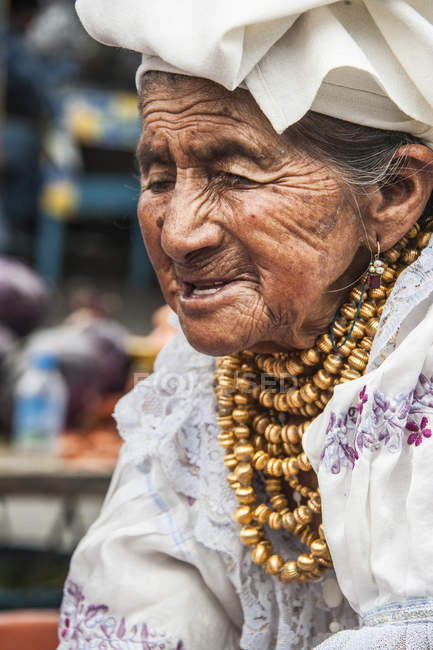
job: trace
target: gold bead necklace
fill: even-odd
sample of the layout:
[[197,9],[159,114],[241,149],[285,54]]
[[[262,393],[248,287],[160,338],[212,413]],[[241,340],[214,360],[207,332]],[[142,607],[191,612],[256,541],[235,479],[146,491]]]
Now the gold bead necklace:
[[[365,296],[360,295],[365,277],[349,292],[349,298],[342,306],[333,331],[338,350],[334,350],[330,335],[326,332],[317,338],[313,347],[302,351],[257,354],[247,351],[218,358],[215,374],[215,389],[218,405],[219,440],[226,453],[224,462],[229,471],[227,479],[239,502],[234,517],[241,526],[240,535],[242,543],[251,548],[252,560],[284,583],[318,580],[332,564],[321,521],[321,501],[319,487],[311,487],[311,465],[302,447],[302,437],[307,427],[324,408],[331,398],[336,385],[358,378],[364,374],[373,341],[385,303],[401,271],[416,259],[428,243],[433,229],[433,217],[427,217],[422,226],[418,223],[393,247],[384,253],[386,263],[379,288],[368,289]],[[287,561],[273,551],[272,543],[265,536],[266,526],[275,531],[282,529],[296,534],[308,549],[295,560]],[[260,502],[254,483],[259,475],[263,478],[268,497]],[[342,345],[352,325],[360,302],[359,314],[349,339]]]

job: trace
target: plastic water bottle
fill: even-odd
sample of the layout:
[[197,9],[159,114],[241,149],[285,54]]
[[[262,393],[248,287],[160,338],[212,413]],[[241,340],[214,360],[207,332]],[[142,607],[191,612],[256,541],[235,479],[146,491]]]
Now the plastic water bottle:
[[24,451],[55,451],[58,438],[64,426],[67,400],[67,388],[64,380],[57,368],[57,359],[54,355],[44,352],[38,352],[31,356],[28,368],[17,383],[15,395],[14,426],[13,436],[15,446]]

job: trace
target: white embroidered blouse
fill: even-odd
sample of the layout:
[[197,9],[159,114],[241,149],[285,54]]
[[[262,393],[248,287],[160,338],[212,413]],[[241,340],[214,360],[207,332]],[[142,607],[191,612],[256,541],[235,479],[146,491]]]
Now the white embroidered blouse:
[[[248,549],[241,544],[233,516],[236,500],[226,481],[222,450],[217,440],[216,405],[213,387],[214,360],[193,350],[180,332],[158,356],[154,374],[140,383],[118,403],[114,414],[126,442],[100,515],[74,553],[61,613],[59,650],[109,649],[118,650],[274,650],[309,649],[322,642],[324,648],[427,648],[431,626],[427,615],[433,595],[433,573],[430,565],[433,511],[430,494],[433,462],[433,312],[430,307],[433,290],[433,247],[429,247],[411,267],[401,274],[381,320],[367,374],[361,379],[339,387],[324,413],[308,428],[304,445],[319,476],[326,532],[341,589],[367,625],[359,631],[342,631],[325,641],[336,622],[343,628],[357,627],[357,615],[334,593],[329,599],[329,582],[283,585],[252,563]],[[298,555],[302,548],[291,536],[280,537],[275,547],[287,560]]]

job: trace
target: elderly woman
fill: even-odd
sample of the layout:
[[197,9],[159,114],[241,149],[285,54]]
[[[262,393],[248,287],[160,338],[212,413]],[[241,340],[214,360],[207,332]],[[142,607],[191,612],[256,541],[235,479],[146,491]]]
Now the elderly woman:
[[433,595],[431,473],[433,458],[433,247],[428,244],[433,225],[429,202],[433,187],[433,13],[429,0],[306,1],[188,2],[79,0],[76,7],[85,26],[97,39],[144,53],[137,76],[143,127],[138,153],[142,182],[138,213],[143,235],[167,302],[177,314],[181,330],[158,357],[154,374],[120,401],[115,414],[126,443],[100,516],[76,550],[65,589],[60,630],[60,650],[91,648],[190,650],[256,650],[300,648],[433,648]]

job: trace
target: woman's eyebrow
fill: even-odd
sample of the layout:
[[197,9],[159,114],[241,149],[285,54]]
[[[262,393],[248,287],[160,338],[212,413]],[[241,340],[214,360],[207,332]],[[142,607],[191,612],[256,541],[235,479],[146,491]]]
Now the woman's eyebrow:
[[[232,159],[241,158],[251,161],[262,168],[267,168],[277,161],[277,156],[268,148],[261,149],[254,145],[232,140],[223,140],[223,141],[203,143],[199,144],[192,142],[189,147],[189,151],[192,157],[200,163],[207,164],[222,162]],[[142,171],[149,169],[152,164],[168,164],[173,162],[173,158],[170,153],[167,147],[155,149],[145,142],[139,143],[137,150],[137,159]]]
[[208,164],[217,162],[221,162],[232,159],[241,158],[251,161],[261,167],[267,167],[276,160],[268,149],[261,149],[252,144],[247,144],[237,140],[221,140],[217,142],[207,143],[197,146],[193,142],[191,145],[191,152],[196,159],[203,163]]

